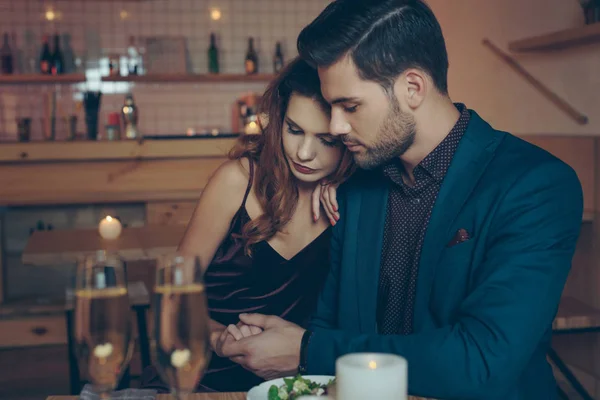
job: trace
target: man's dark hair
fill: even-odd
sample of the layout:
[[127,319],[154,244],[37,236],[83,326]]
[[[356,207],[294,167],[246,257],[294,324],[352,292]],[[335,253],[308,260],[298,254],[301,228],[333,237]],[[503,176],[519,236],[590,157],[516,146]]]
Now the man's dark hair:
[[379,82],[386,90],[391,89],[396,78],[408,68],[418,68],[430,75],[438,91],[448,95],[447,79],[448,65],[448,56],[441,28],[433,12],[423,0],[335,0],[310,24],[301,31],[297,45],[300,56],[313,66],[327,67],[337,62],[348,53],[357,68],[362,79]]

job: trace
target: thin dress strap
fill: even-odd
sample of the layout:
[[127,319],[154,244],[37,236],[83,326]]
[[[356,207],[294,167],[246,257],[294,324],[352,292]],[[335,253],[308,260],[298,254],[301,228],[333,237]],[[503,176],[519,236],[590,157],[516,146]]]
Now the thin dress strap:
[[249,180],[248,184],[243,200],[242,204],[242,208],[245,207],[246,202],[251,190],[253,182],[254,176],[254,163],[252,159],[248,157],[249,163]]

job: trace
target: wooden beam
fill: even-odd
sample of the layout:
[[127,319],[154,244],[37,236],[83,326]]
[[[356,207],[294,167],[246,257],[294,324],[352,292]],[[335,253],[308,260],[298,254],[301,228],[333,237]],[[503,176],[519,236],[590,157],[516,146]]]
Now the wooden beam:
[[559,31],[527,38],[510,42],[509,47],[510,51],[519,52],[553,50],[558,50],[570,47],[600,42],[600,23],[595,23],[571,29]]
[[588,123],[588,117],[581,113],[532,75],[513,58],[495,45],[488,39],[484,39],[482,43],[497,56],[535,88],[545,97],[576,122],[581,125],[584,125]]
[[268,82],[275,78],[275,74],[254,74],[250,75],[244,74],[200,74],[178,73],[166,73],[164,74],[130,75],[128,76],[111,76],[103,77],[101,81],[108,82],[121,82],[144,83],[217,83],[240,82],[244,83],[257,82]]

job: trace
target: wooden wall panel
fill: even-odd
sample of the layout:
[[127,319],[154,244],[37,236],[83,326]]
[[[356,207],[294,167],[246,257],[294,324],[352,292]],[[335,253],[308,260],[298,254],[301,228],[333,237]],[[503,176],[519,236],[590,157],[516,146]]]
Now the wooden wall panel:
[[187,199],[194,200],[198,198],[201,191],[214,171],[225,159],[221,158],[198,158],[194,159],[178,159],[156,160],[58,163],[10,165],[0,166],[0,204],[11,205],[95,203],[120,202],[145,202],[153,200]]
[[169,201],[164,201],[148,202],[146,206],[146,223],[149,225],[187,225],[189,222],[193,213],[197,203],[197,199],[195,200]]
[[4,242],[3,220],[3,217],[0,213],[0,304],[4,303],[4,278],[5,274],[4,265],[4,254],[3,252],[5,240]]

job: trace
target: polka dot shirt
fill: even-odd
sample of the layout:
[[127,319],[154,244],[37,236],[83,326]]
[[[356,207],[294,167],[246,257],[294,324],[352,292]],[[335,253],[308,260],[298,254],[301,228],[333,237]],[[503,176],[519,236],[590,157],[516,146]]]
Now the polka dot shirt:
[[461,114],[455,126],[440,144],[417,165],[413,171],[414,181],[411,185],[404,183],[402,176],[404,168],[398,158],[382,167],[383,174],[390,179],[390,190],[388,199],[381,260],[377,312],[377,325],[380,334],[396,334],[407,335],[413,333],[413,319],[417,279],[421,248],[432,210],[445,175],[460,141],[467,127],[470,115],[465,105],[455,104]]

